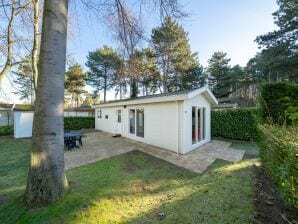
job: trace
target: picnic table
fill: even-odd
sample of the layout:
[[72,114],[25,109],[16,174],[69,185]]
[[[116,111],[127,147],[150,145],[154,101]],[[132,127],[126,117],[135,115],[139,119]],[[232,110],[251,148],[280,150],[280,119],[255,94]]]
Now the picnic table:
[[79,148],[79,145],[76,144],[77,140],[82,147],[82,141],[83,129],[79,131],[73,131],[65,130],[64,133],[64,142],[65,148],[66,146],[68,150],[71,150],[76,147]]

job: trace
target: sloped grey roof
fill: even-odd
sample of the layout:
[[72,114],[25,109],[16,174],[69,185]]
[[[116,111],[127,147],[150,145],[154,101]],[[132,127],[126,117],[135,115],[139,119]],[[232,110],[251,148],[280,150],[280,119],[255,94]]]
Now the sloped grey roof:
[[123,102],[127,101],[131,101],[143,99],[147,99],[151,98],[167,96],[178,95],[186,94],[195,90],[197,89],[191,89],[193,90],[183,91],[171,92],[158,94],[154,94],[145,96],[136,97],[123,99],[108,101],[104,102],[99,105],[101,105],[113,103]]
[[203,87],[187,91],[171,92],[170,93],[156,94],[145,96],[138,97],[119,100],[116,100],[110,101],[96,105],[92,106],[93,108],[102,107],[108,107],[133,104],[152,103],[159,102],[176,101],[188,99],[193,97],[199,94],[203,94],[207,97],[208,101],[212,104],[216,104],[218,103],[215,97],[212,93],[208,88],[209,87],[205,86]]

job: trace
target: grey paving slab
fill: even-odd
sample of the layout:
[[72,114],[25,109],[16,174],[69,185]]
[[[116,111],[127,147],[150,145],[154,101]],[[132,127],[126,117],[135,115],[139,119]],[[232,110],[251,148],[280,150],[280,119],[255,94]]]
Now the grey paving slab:
[[229,148],[231,144],[230,142],[215,140],[212,141],[185,155],[178,155],[170,151],[157,147],[143,143],[124,138],[123,137],[113,138],[111,134],[103,132],[95,132],[91,133],[87,133],[85,138],[83,138],[83,146],[76,150],[65,153],[65,163],[66,169],[69,169],[91,163],[134,150],[139,150],[153,156],[164,160],[194,172],[201,173],[207,169],[216,159],[222,159],[231,162],[238,162],[243,158],[245,151],[238,150]]

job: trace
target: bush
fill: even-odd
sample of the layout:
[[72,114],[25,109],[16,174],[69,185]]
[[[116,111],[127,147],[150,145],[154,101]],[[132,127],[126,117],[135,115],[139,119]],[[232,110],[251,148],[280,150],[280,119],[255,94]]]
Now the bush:
[[233,139],[244,140],[258,140],[258,130],[257,126],[259,122],[259,110],[250,108],[251,109],[244,108],[239,109],[235,109],[212,111],[211,114],[211,135],[215,137],[221,137]]
[[13,135],[13,126],[0,126],[0,136]]
[[275,83],[271,84],[266,84],[262,85],[261,92],[261,106],[262,116],[264,120],[274,124],[292,124],[298,121],[298,84],[288,83]]
[[263,125],[264,126],[259,126],[261,138],[261,141],[259,142],[260,148],[260,156],[263,168],[266,172],[278,185],[278,189],[281,195],[287,202],[295,207],[298,207],[297,182],[298,184],[298,165],[296,156],[298,155],[298,127],[292,127],[288,128],[275,126]]
[[95,118],[93,117],[65,117],[64,120],[64,129],[74,130],[78,130],[83,128],[87,129],[90,128],[94,128],[95,126]]

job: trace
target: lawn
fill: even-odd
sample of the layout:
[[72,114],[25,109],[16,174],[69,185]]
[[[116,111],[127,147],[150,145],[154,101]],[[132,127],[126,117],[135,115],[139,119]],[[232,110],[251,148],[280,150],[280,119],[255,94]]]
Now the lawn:
[[216,139],[224,141],[230,142],[232,143],[230,147],[230,148],[242,150],[246,151],[247,154],[252,155],[258,156],[259,152],[259,145],[258,147],[257,142],[252,141],[248,141],[236,140],[223,138],[217,137],[213,138]]
[[21,199],[25,188],[29,157],[28,152],[30,143],[30,139],[16,140],[6,137],[0,137],[0,217],[1,223],[131,223],[242,223],[252,223],[254,211],[253,198],[254,193],[253,170],[253,164],[256,160],[246,160],[236,164],[231,164],[218,160],[203,174],[198,174],[187,171],[138,151],[135,151],[71,170],[67,171],[67,174],[71,189],[66,195],[64,199],[44,208],[28,210]]

